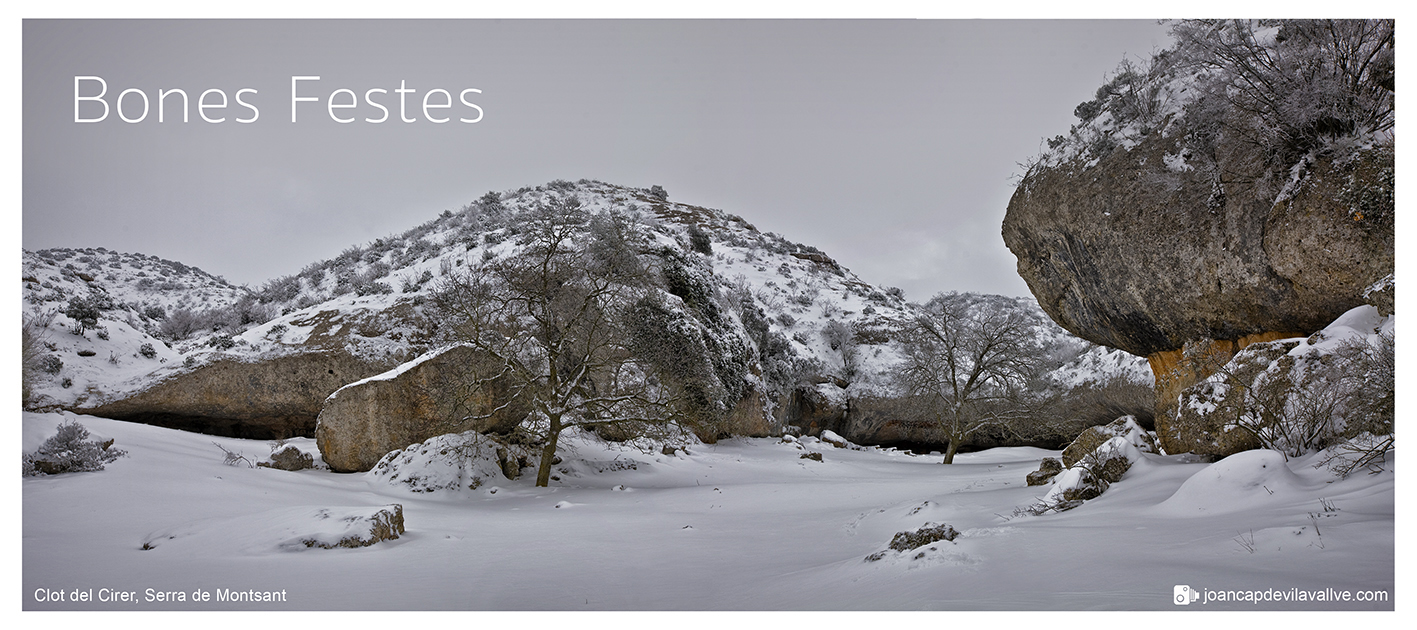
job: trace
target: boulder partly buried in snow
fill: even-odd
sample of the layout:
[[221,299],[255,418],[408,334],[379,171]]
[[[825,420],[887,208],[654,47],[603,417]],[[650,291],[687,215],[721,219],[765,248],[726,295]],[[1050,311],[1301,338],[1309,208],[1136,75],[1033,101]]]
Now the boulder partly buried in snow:
[[912,531],[899,532],[894,535],[887,549],[872,554],[866,557],[866,561],[874,562],[884,558],[892,551],[899,553],[903,553],[941,541],[952,542],[959,536],[959,532],[949,524],[927,523],[919,529]]
[[1044,484],[1064,470],[1064,468],[1059,460],[1055,458],[1044,458],[1040,464],[1039,469],[1028,474],[1026,480],[1028,486],[1035,486]]
[[1290,469],[1283,454],[1273,450],[1257,449],[1232,455],[1205,468],[1185,481],[1172,496],[1156,506],[1156,510],[1166,514],[1182,516],[1200,516],[1238,511],[1254,507],[1259,502],[1287,501],[1303,486],[1302,480]]
[[338,548],[355,548],[369,546],[381,541],[398,539],[400,534],[406,533],[402,507],[399,503],[379,508],[321,508],[313,514],[314,523],[309,527],[309,531],[298,536],[298,543],[308,548],[315,547],[327,549]]
[[1093,453],[1099,446],[1115,437],[1122,437],[1143,452],[1158,453],[1155,438],[1138,424],[1134,416],[1122,416],[1106,425],[1090,427],[1077,437],[1061,454],[1063,467],[1071,467],[1088,454]]
[[471,431],[463,433],[442,435],[388,453],[366,474],[373,482],[405,488],[413,492],[424,493],[439,491],[475,490],[485,483],[502,478],[515,479],[528,461],[528,454],[517,447],[503,445],[484,435]]
[[1101,479],[1087,468],[1082,466],[1075,466],[1065,470],[1055,478],[1054,486],[1043,499],[1044,504],[1054,504],[1060,501],[1069,503],[1089,500],[1100,496],[1109,486],[1108,482]]
[[1135,437],[1124,434],[1112,437],[1078,459],[1075,463],[1058,474],[1053,480],[1053,486],[1040,502],[1044,506],[1054,506],[1060,511],[1073,508],[1085,501],[1096,498],[1121,479],[1135,464],[1144,460],[1143,451],[1132,441]]
[[837,448],[848,448],[852,445],[847,440],[834,432],[830,430],[823,430],[819,436],[820,440]]
[[297,551],[313,548],[325,549],[366,547],[384,541],[397,539],[406,532],[402,506],[398,503],[382,506],[320,507],[291,507],[232,517],[205,519],[162,530],[149,535],[140,547],[143,551],[160,550],[190,555],[196,551],[250,554]]
[[256,466],[289,471],[295,471],[312,468],[314,463],[314,456],[294,446],[288,445],[270,454],[269,461],[257,462]]

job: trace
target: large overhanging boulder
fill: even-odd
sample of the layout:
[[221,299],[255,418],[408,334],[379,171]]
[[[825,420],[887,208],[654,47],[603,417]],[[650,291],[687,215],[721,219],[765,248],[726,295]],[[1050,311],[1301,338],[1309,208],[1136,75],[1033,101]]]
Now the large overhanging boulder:
[[423,346],[423,341],[406,332],[427,327],[410,303],[401,301],[390,304],[364,304],[293,312],[244,331],[228,346],[208,346],[188,353],[184,363],[161,365],[149,373],[112,388],[89,387],[70,404],[54,406],[69,411],[216,435],[253,439],[276,439],[313,436],[324,399],[344,385],[386,371]]
[[253,439],[276,439],[312,435],[324,398],[345,384],[385,370],[387,365],[355,357],[344,350],[323,350],[260,358],[232,357],[222,358],[173,374],[137,392],[125,393],[75,406],[72,411],[106,417],[210,434]]
[[1168,452],[1185,451],[1186,443],[1166,443],[1177,395],[1251,344],[1311,334],[1354,307],[1371,303],[1384,314],[1392,311],[1395,231],[1394,24],[1393,20],[1181,20],[1170,29],[1176,45],[1139,64],[1124,62],[1091,99],[1073,110],[1079,121],[1032,162],[1010,201],[1001,232],[1038,304],[1066,330],[1091,341],[1149,358],[1156,379],[1157,429]]
[[[1017,269],[1042,307],[1060,326],[1085,339],[1146,357],[1179,349],[1192,340],[1233,340],[1270,333],[1310,334],[1365,301],[1364,290],[1393,271],[1394,237],[1389,218],[1362,216],[1340,201],[1345,187],[1362,186],[1382,165],[1354,159],[1343,164],[1320,156],[1309,166],[1306,182],[1278,203],[1262,186],[1240,179],[1227,183],[1219,194],[1209,176],[1196,171],[1170,172],[1166,157],[1183,151],[1178,140],[1156,133],[1131,150],[1118,149],[1090,167],[1080,161],[1035,170],[1022,180],[1009,204],[1002,231],[1005,242],[1017,258]],[[1384,159],[1380,152],[1368,152],[1367,161]]]
[[[1364,214],[1348,202],[1354,189],[1381,188],[1381,180],[1392,167],[1391,151],[1372,150],[1338,156],[1316,154],[1301,166],[1302,177],[1277,198],[1272,186],[1238,177],[1220,184],[1198,170],[1174,170],[1169,167],[1184,150],[1179,139],[1154,132],[1131,149],[1120,148],[1093,162],[1081,159],[1031,170],[1012,196],[1002,228],[1003,239],[1017,258],[1017,269],[1042,307],[1060,326],[1086,340],[1148,357],[1156,377],[1158,431],[1167,450],[1185,451],[1185,444],[1168,444],[1162,426],[1173,413],[1177,395],[1250,344],[1311,334],[1354,307],[1391,295],[1368,290],[1393,274],[1395,241],[1391,215]],[[1220,150],[1222,173],[1255,164],[1259,158],[1237,144]]]

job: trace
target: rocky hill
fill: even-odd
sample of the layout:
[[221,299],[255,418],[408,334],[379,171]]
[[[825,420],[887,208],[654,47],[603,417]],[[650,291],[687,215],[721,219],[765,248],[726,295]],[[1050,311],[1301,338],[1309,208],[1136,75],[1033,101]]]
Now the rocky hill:
[[[447,280],[474,264],[517,255],[524,214],[549,199],[574,197],[592,217],[612,213],[631,218],[663,279],[658,282],[663,300],[690,315],[686,322],[713,356],[712,385],[730,434],[770,434],[792,424],[813,432],[828,428],[859,442],[930,442],[929,437],[850,414],[851,401],[892,396],[899,353],[893,334],[918,313],[899,290],[870,285],[818,249],[760,231],[743,218],[721,211],[668,200],[660,190],[628,188],[583,179],[490,194],[405,232],[362,245],[256,288],[236,287],[181,264],[98,250],[25,252],[26,315],[42,333],[47,368],[34,371],[30,408],[53,408],[233,436],[268,438],[312,435],[330,394],[354,382],[392,383],[401,393],[368,394],[357,415],[423,417],[438,405],[411,395],[402,383],[437,370],[438,361],[413,369],[449,342],[444,324],[433,314],[432,296]],[[1150,379],[1144,368],[1072,337],[1043,316],[1031,299],[964,295],[979,306],[1026,312],[1037,335],[1062,349],[1047,361],[1063,366],[1052,382],[1064,388],[1121,374],[1136,381]],[[98,304],[89,325],[73,304]],[[406,446],[413,433],[382,438]],[[390,370],[407,377],[367,380]]]

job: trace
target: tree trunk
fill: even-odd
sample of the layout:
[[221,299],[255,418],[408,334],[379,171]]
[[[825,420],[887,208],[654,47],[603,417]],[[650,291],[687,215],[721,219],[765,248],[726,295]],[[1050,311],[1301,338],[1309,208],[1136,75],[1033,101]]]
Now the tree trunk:
[[560,430],[559,423],[553,423],[553,428],[548,434],[547,442],[542,451],[536,482],[536,487],[548,487],[549,483],[552,465],[555,455]]
[[952,437],[949,441],[942,464],[952,464],[955,455],[958,449],[959,440]]

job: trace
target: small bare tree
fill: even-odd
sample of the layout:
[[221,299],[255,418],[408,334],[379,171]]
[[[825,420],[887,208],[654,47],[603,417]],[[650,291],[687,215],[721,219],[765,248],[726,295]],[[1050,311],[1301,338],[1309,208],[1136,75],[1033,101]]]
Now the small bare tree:
[[951,294],[937,296],[924,305],[922,315],[906,329],[902,346],[905,360],[900,373],[901,383],[918,410],[949,442],[943,463],[950,464],[959,447],[968,443],[972,436],[986,427],[1007,427],[1011,422],[1029,417],[1027,386],[1034,376],[1038,347],[1028,321],[1019,314],[983,304],[973,305]]
[[57,358],[50,358],[43,354],[49,325],[58,311],[52,310],[44,313],[24,314],[22,320],[21,350],[22,354],[22,406],[28,409],[37,373],[45,371],[45,362],[58,362]]
[[464,418],[468,423],[484,420],[519,402],[532,410],[522,426],[542,448],[536,486],[547,486],[560,434],[569,427],[615,427],[621,434],[646,435],[672,431],[677,407],[672,388],[662,385],[646,362],[631,351],[634,341],[622,315],[647,289],[647,273],[633,249],[634,230],[624,217],[589,217],[575,197],[552,198],[525,212],[520,223],[519,253],[470,265],[466,272],[445,278],[432,297],[454,340],[465,343],[481,354],[483,369],[468,377],[471,388],[495,390],[500,403],[483,406],[483,416]]
[[838,352],[842,363],[842,377],[849,382],[854,379],[858,370],[859,352],[853,329],[848,325],[834,319],[828,321],[823,327],[820,334],[832,350]]

